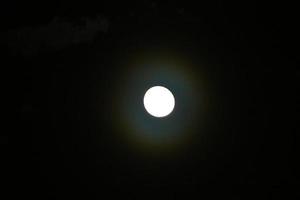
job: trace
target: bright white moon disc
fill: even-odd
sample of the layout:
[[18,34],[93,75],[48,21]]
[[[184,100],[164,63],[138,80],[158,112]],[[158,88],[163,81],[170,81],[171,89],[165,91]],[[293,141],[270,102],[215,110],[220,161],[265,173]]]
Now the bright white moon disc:
[[146,110],[149,114],[155,117],[164,117],[168,115],[173,111],[175,104],[175,99],[173,95],[167,88],[160,86],[154,86],[147,90],[147,91],[144,96],[143,102]]

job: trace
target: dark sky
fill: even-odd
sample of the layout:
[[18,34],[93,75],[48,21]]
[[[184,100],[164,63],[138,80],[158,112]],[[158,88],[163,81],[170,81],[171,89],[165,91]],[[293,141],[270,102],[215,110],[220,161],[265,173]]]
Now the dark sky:
[[[219,198],[240,199],[292,199],[300,195],[297,191],[298,181],[295,135],[291,134],[292,126],[284,126],[283,113],[289,109],[298,110],[291,105],[293,100],[287,93],[294,91],[290,85],[295,85],[299,74],[293,72],[295,56],[296,16],[293,6],[275,2],[271,4],[252,1],[248,2],[206,1],[196,3],[180,2],[139,1],[135,3],[112,1],[100,1],[96,4],[80,3],[66,3],[55,1],[37,3],[9,1],[1,3],[1,44],[6,52],[3,61],[9,80],[5,85],[13,111],[17,117],[16,123],[0,138],[3,149],[4,195],[35,199],[94,199],[98,198],[159,199]],[[187,120],[191,122],[191,139],[181,152],[164,152],[149,155],[118,137],[124,132],[116,113],[119,105],[116,93],[122,89],[126,79],[136,79],[125,73],[133,69],[126,63],[130,59],[137,59],[140,52],[163,55],[166,49],[187,59],[194,65],[187,69],[196,79],[197,86],[206,88],[206,92],[197,91],[197,95],[206,95],[210,105],[209,112],[189,118],[183,118],[182,125]],[[205,78],[207,86],[201,86],[200,76]]]

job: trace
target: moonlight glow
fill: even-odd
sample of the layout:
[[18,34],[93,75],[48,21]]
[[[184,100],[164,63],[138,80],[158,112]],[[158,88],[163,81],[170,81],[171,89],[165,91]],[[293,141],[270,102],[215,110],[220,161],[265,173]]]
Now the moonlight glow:
[[167,88],[160,86],[154,86],[147,90],[147,91],[144,96],[144,106],[147,112],[153,116],[156,117],[164,117],[168,115],[173,111],[175,104],[175,99],[173,95]]

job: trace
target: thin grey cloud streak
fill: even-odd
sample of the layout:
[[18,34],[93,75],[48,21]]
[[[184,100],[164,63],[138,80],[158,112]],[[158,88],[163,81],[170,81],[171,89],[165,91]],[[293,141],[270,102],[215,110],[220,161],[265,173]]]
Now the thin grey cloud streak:
[[56,51],[67,47],[73,45],[84,43],[92,43],[99,33],[107,33],[109,25],[109,23],[107,19],[98,16],[98,17],[92,19],[86,17],[81,19],[76,23],[69,22],[56,17],[48,24],[44,26],[36,27],[26,27],[19,29],[14,30],[10,30],[3,34],[6,36],[0,38],[5,39],[1,43],[6,43],[10,53],[13,55],[32,56],[36,55],[40,52],[49,51]]

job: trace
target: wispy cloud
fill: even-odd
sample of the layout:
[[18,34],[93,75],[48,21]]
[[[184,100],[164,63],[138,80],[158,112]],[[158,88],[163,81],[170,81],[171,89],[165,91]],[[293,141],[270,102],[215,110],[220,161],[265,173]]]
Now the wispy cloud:
[[8,31],[2,35],[1,43],[6,43],[10,53],[15,55],[32,56],[36,55],[40,52],[47,51],[54,51],[59,50],[65,48],[70,45],[74,45],[84,43],[88,43],[92,42],[99,33],[105,33],[108,31],[109,23],[107,19],[97,16],[99,17],[93,18],[82,18],[77,22],[71,22],[55,17],[51,22],[46,25],[38,27],[26,27],[18,29]]

